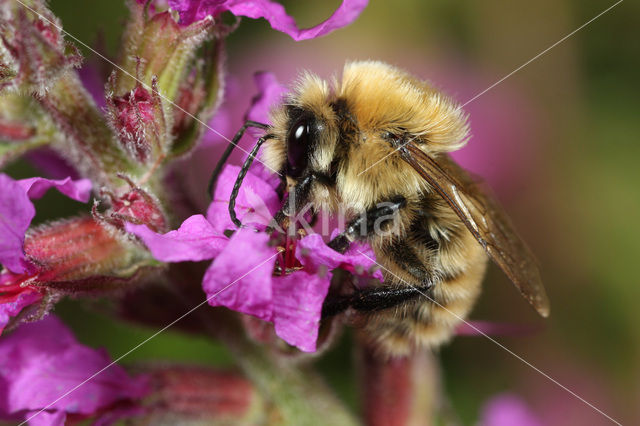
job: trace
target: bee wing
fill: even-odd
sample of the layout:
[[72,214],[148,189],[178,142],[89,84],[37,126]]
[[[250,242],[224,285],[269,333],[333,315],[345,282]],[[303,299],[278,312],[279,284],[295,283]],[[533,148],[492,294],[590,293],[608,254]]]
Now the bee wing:
[[525,299],[544,317],[549,316],[549,303],[534,256],[526,245],[515,232],[509,220],[494,200],[482,193],[466,172],[447,155],[443,155],[437,162],[413,144],[408,144],[400,150],[402,158],[414,168],[450,206],[489,255],[500,267],[519,290]]

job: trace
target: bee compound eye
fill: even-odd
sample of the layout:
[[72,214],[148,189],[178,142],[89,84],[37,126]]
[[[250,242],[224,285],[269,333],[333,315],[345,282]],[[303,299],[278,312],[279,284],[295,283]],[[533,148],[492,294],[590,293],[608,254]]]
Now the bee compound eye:
[[288,168],[287,172],[290,176],[295,178],[300,177],[306,168],[308,161],[308,155],[313,123],[312,119],[308,117],[300,117],[293,125],[290,129],[287,140],[287,164]]

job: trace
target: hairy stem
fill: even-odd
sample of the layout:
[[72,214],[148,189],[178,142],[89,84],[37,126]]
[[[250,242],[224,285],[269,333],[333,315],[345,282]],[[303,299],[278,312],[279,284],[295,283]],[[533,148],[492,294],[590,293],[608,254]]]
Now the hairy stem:
[[440,378],[436,359],[433,353],[426,351],[417,352],[407,357],[397,358],[389,358],[380,355],[370,346],[363,344],[360,348],[361,383],[365,423],[370,426],[384,425],[389,426],[425,426],[434,424],[439,401]]
[[276,357],[267,351],[265,347],[250,341],[243,330],[232,327],[222,327],[214,331],[214,335],[229,347],[241,369],[266,397],[270,398],[276,406],[281,418],[280,424],[287,425],[310,425],[325,424],[349,426],[358,424],[357,420],[348,411],[329,388],[321,377],[309,367],[296,366],[286,359]]

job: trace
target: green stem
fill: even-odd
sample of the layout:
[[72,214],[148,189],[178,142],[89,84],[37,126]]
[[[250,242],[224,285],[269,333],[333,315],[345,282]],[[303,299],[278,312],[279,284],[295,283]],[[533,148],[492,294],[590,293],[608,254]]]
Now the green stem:
[[[237,363],[247,376],[258,388],[262,393],[274,403],[280,415],[281,425],[314,425],[323,424],[347,426],[360,424],[355,418],[336,397],[319,375],[310,368],[298,366],[282,358],[277,358],[268,352],[265,347],[252,342],[246,337],[246,333],[239,328],[223,327],[214,331],[215,337],[224,342],[235,356]],[[225,327],[229,321],[224,321]]]

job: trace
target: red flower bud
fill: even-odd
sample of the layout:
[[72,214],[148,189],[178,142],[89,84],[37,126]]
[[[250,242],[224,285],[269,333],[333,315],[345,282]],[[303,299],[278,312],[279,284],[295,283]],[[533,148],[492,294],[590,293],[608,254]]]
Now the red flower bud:
[[146,254],[135,245],[120,237],[90,216],[82,216],[71,219],[63,220],[36,227],[28,232],[25,239],[24,250],[30,263],[27,273],[21,275],[13,274],[12,283],[44,290],[57,290],[76,293],[94,293],[117,288],[138,278],[141,272],[148,266]]
[[142,189],[138,187],[128,178],[123,175],[118,176],[127,181],[131,188],[129,191],[118,197],[109,191],[102,191],[102,195],[108,197],[111,207],[104,213],[98,213],[94,206],[94,215],[120,229],[124,229],[124,223],[129,222],[135,224],[144,224],[157,233],[166,230],[166,224],[165,215],[160,206],[160,202]]
[[64,293],[85,293],[94,294],[117,289],[134,281],[150,269],[153,260],[148,258],[144,250],[122,238],[91,217],[85,216],[39,226],[28,232],[24,244],[24,249],[28,263],[26,272],[19,274],[5,270],[0,273],[0,333],[7,324],[10,318],[18,316],[18,320],[35,312],[40,316],[45,315],[52,305]]
[[152,91],[150,92],[139,83],[130,91],[121,96],[114,96],[113,91],[115,87],[115,73],[108,79],[112,92],[107,98],[107,104],[109,112],[109,121],[120,141],[133,158],[142,163],[146,163],[152,158],[156,160],[164,156],[165,149],[169,141],[164,116],[155,78],[152,82]]
[[39,227],[29,232],[25,240],[24,249],[27,257],[35,267],[36,273],[30,280],[46,285],[56,282],[73,281],[86,278],[92,275],[107,274],[116,259],[124,255],[126,250],[122,243],[117,239],[100,224],[89,216],[57,222]]

